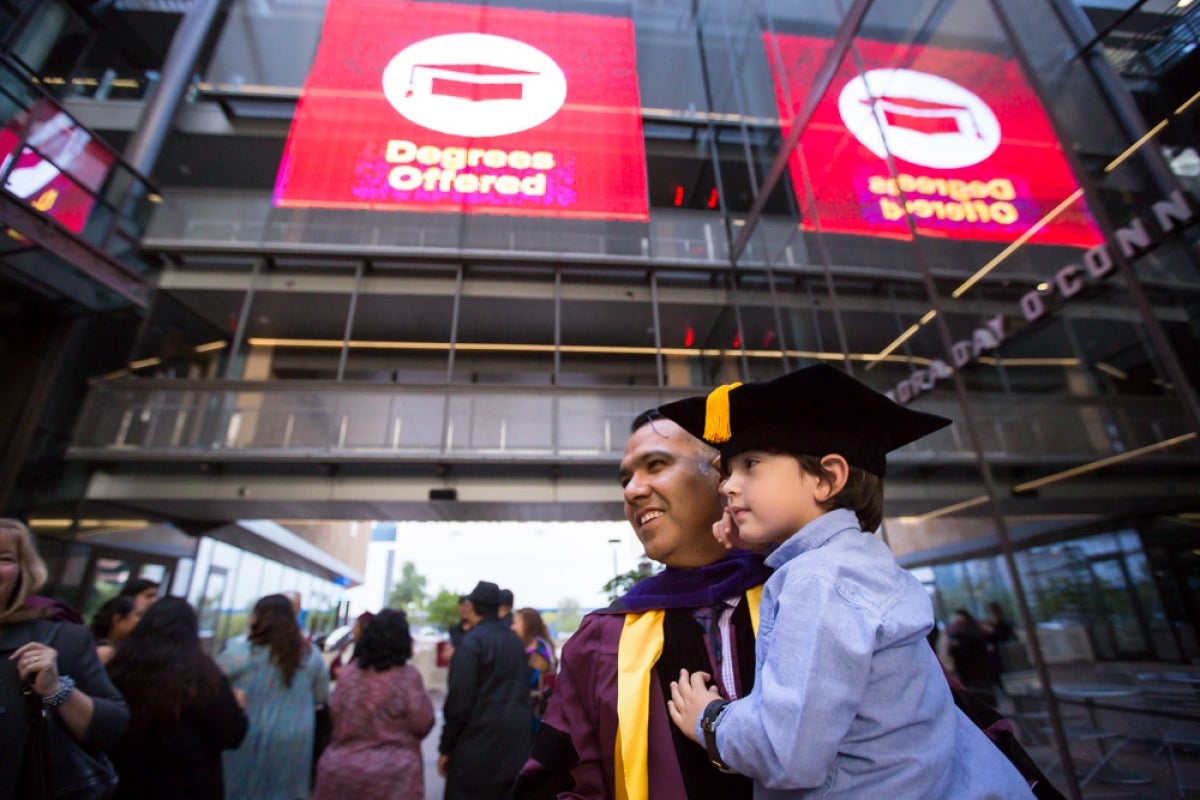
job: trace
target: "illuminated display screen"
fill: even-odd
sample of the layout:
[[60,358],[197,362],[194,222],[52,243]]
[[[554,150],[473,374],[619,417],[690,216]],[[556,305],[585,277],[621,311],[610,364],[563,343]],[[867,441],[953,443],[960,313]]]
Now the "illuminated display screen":
[[623,18],[437,3],[399,2],[392,0],[330,0],[318,50],[294,119],[277,180],[274,203],[286,207],[354,208],[644,221],[648,219],[646,174],[632,22]]
[[[799,155],[791,154],[791,172],[806,230],[814,230],[814,214],[823,232],[909,237],[907,210],[921,235],[965,240],[1014,241],[1079,189],[1039,100],[1016,62],[990,54],[941,48],[891,44],[860,39],[854,44],[867,68],[861,75],[851,59],[845,59],[800,139],[816,202],[805,189]],[[790,34],[763,34],[775,81],[776,96],[785,134],[832,43],[828,39]],[[1028,239],[1034,243],[1091,247],[1103,239],[1081,198],[1069,204]],[[894,177],[885,156],[890,150],[896,168]],[[903,65],[872,69],[874,64]]]
[[[48,102],[41,101],[33,105],[28,112],[15,116],[0,132],[0,174],[9,169],[4,186],[7,191],[29,203],[33,208],[53,218],[75,233],[82,233],[95,202],[94,192],[99,191],[115,161],[114,155],[64,112]],[[25,138],[25,146],[21,145],[22,133]]]

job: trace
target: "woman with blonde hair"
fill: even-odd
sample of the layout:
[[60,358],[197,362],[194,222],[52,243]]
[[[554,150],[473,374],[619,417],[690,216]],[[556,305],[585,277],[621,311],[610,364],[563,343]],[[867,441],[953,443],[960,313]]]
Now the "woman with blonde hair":
[[231,640],[216,660],[236,690],[244,693],[250,730],[239,748],[224,754],[224,783],[239,800],[302,800],[308,796],[314,743],[314,718],[316,706],[327,702],[329,691],[328,671],[318,650],[307,642],[298,625],[291,601],[280,593],[261,598],[252,611],[248,635]]
[[[95,755],[117,742],[128,722],[128,712],[120,693],[113,687],[96,655],[94,643],[85,625],[49,619],[49,608],[30,606],[26,600],[46,582],[46,567],[36,551],[30,530],[18,520],[0,518],[0,706],[7,710],[0,718],[0,798],[34,798],[47,780],[65,780],[68,776],[43,774],[28,756],[31,716],[25,713],[27,704],[37,704],[39,712],[50,712],[50,723],[63,729],[78,745]],[[22,685],[29,687],[31,694],[23,696]]]

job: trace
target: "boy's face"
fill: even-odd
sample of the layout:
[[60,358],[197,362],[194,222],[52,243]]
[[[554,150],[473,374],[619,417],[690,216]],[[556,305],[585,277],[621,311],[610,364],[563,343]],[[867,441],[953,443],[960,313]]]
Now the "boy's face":
[[700,443],[675,423],[665,419],[658,419],[634,432],[628,441],[620,467],[620,480],[623,488],[625,515],[642,543],[647,557],[673,567],[684,568],[708,565],[723,557],[724,549],[713,536],[712,527],[721,515],[720,497],[717,491],[718,470],[708,462]]
[[727,462],[728,476],[721,486],[730,513],[738,528],[738,537],[748,545],[780,544],[805,525],[823,514],[824,510],[819,503],[821,484],[817,477],[802,470],[797,459],[788,455],[748,451],[729,458]]

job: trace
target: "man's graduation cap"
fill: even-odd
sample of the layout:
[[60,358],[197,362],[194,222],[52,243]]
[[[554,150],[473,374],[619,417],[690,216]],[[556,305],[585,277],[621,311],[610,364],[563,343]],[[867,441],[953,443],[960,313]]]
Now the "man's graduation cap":
[[685,430],[719,449],[723,461],[751,449],[821,456],[840,453],[851,465],[882,478],[886,471],[886,453],[951,424],[947,418],[906,408],[829,365],[817,364],[765,382],[725,385],[704,396],[693,397],[660,406],[658,410]]

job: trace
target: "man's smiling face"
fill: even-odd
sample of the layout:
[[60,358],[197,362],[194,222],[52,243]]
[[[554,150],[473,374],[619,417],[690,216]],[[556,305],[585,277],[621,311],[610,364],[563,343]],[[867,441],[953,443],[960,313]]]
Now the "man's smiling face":
[[725,551],[712,535],[712,526],[721,516],[721,501],[717,490],[719,475],[705,446],[669,419],[657,419],[641,427],[630,436],[620,466],[620,480],[623,488],[625,514],[645,549],[647,557],[672,567],[683,568],[707,565],[722,557]]

